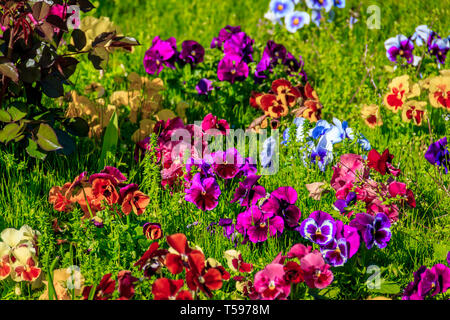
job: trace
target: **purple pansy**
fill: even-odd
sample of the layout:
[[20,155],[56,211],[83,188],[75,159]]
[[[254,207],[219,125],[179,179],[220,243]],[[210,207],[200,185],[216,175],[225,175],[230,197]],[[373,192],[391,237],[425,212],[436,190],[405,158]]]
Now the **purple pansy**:
[[283,219],[279,216],[275,216],[271,213],[264,213],[255,205],[250,207],[245,211],[239,214],[237,218],[236,230],[248,238],[251,242],[255,243],[262,242],[267,240],[268,236],[273,237],[282,233],[284,229]]
[[241,32],[241,27],[239,26],[233,26],[227,25],[226,27],[222,28],[219,32],[219,33],[218,37],[213,38],[210,48],[217,48],[222,49],[222,47],[223,43],[227,40],[234,34]]
[[336,221],[336,232],[335,239],[328,244],[328,245],[321,248],[321,251],[328,263],[333,266],[341,266],[357,252],[359,248],[360,244],[360,238],[357,229],[348,225],[344,225],[342,221]]
[[209,80],[205,78],[202,78],[195,87],[199,95],[206,95],[211,91],[213,90],[212,81]]
[[248,65],[244,61],[241,56],[234,54],[227,54],[219,61],[217,73],[219,81],[227,81],[233,83],[236,81],[243,81],[248,77],[249,69]]
[[164,66],[169,67],[173,69],[175,68],[174,63],[176,59],[177,55],[176,43],[176,39],[172,37],[167,40],[161,40],[158,36],[153,39],[152,46],[146,51],[143,62],[146,72],[151,75],[158,74],[163,70]]
[[443,65],[444,63],[445,65],[446,56],[450,48],[450,41],[447,39],[436,38],[431,41],[431,42],[428,47],[428,51],[431,55],[436,57],[438,63]]
[[214,177],[201,178],[201,174],[197,173],[194,177],[191,185],[189,189],[186,189],[186,193],[185,200],[194,204],[202,211],[214,209],[218,203],[218,198],[221,193],[221,191],[217,182]]
[[267,213],[271,213],[278,216],[282,217],[287,226],[292,227],[298,226],[298,223],[301,216],[301,212],[295,205],[298,196],[296,190],[289,186],[281,187],[273,191],[268,199],[261,205],[261,210]]
[[442,264],[437,264],[430,269],[425,270],[421,275],[421,279],[418,285],[417,292],[421,297],[425,297],[430,293],[432,297],[439,293],[445,293],[450,286],[450,269],[446,266]]
[[249,37],[245,32],[239,32],[234,34],[228,39],[224,42],[223,46],[225,55],[232,54],[236,55],[241,56],[244,62],[248,63],[253,61],[253,56],[252,58],[254,40]]
[[356,201],[356,193],[354,192],[349,192],[346,197],[345,199],[339,199],[334,202],[334,207],[342,214],[344,214],[347,210],[345,209],[349,206],[353,205]]
[[414,45],[410,38],[403,35],[397,35],[396,37],[390,38],[385,41],[384,45],[386,50],[386,54],[390,61],[398,62],[398,56],[402,57],[406,59],[407,63],[412,64],[414,61],[414,56],[412,52],[414,49]]
[[402,300],[423,300],[423,298],[418,292],[418,286],[421,279],[421,275],[427,270],[426,266],[421,266],[417,271],[413,273],[414,275],[414,280],[408,284],[403,293]]
[[367,248],[370,249],[375,245],[381,249],[386,247],[391,237],[391,233],[390,229],[391,225],[389,218],[383,213],[377,213],[375,217],[369,214],[365,213],[358,213],[355,218],[350,222],[350,226],[355,227],[360,233],[365,243]]
[[331,243],[335,237],[336,232],[336,228],[335,221],[328,213],[321,211],[313,211],[309,217],[302,222],[300,226],[296,228],[304,238],[308,239],[313,242],[321,246],[325,246]]
[[221,218],[218,223],[219,225],[219,226],[223,227],[223,230],[224,236],[230,239],[233,234],[235,230],[235,225],[233,224],[233,220],[228,218]]
[[257,184],[257,183],[261,176],[259,175],[251,175],[246,178],[243,182],[239,182],[238,188],[236,188],[234,196],[230,203],[239,202],[241,206],[246,207],[250,205],[255,205],[259,199],[263,198],[266,194],[266,189],[262,186]]
[[431,144],[425,154],[425,159],[431,164],[439,166],[443,166],[447,175],[448,171],[448,167],[450,166],[450,153],[447,146],[447,137],[444,137]]
[[192,65],[196,65],[199,63],[203,62],[205,51],[202,45],[197,42],[193,40],[187,40],[182,43],[182,49],[179,55],[179,57],[183,62],[188,63]]
[[232,179],[238,174],[246,162],[235,148],[231,148],[225,151],[218,151],[212,154],[207,155],[206,161],[211,164],[214,171],[218,176],[224,179]]
[[304,25],[308,25],[310,22],[310,17],[307,12],[293,11],[289,13],[288,13],[285,18],[285,22],[286,28],[289,32],[294,33],[299,29],[301,29]]

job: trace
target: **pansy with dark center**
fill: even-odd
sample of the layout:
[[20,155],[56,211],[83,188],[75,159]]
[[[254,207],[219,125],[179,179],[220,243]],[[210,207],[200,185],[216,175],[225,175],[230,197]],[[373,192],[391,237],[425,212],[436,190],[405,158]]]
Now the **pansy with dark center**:
[[439,166],[443,166],[447,175],[448,171],[448,167],[450,166],[450,153],[447,146],[447,137],[443,137],[437,141],[432,143],[428,148],[427,152],[425,154],[425,159],[431,164]]
[[220,81],[227,81],[231,83],[238,81],[243,81],[248,77],[249,69],[248,65],[244,61],[241,56],[234,54],[227,54],[220,61],[218,65],[217,75]]
[[213,177],[202,178],[200,173],[196,173],[192,180],[192,183],[189,189],[186,190],[185,200],[194,204],[202,211],[211,210],[217,206],[218,202],[218,197],[220,196],[221,192],[220,188],[215,178]]
[[197,91],[199,95],[208,95],[208,93],[214,89],[212,85],[212,81],[205,78],[202,78],[197,84],[195,88]]
[[245,211],[239,214],[237,218],[236,229],[239,232],[249,239],[252,243],[262,242],[267,240],[268,236],[274,237],[274,236],[282,234],[284,227],[283,219],[278,216],[274,216],[273,213],[264,213],[255,205],[250,207]]
[[391,223],[388,217],[383,213],[378,213],[374,216],[366,213],[358,213],[355,217],[350,223],[350,226],[354,227],[358,230],[362,237],[365,243],[367,248],[370,249],[375,245],[380,249],[385,248],[390,240],[391,236]]
[[300,226],[294,230],[301,232],[300,233],[303,237],[313,242],[322,246],[325,246],[332,242],[335,236],[336,231],[335,220],[328,213],[321,211],[313,211],[309,217],[302,222]]
[[266,194],[265,188],[257,183],[261,176],[259,175],[249,175],[243,182],[239,182],[239,185],[235,192],[234,196],[230,203],[239,202],[241,206],[247,207],[247,206],[256,204],[259,199],[263,198]]
[[195,66],[199,63],[203,62],[205,52],[203,46],[202,46],[197,42],[193,40],[187,40],[182,43],[182,50],[179,55],[179,57],[183,62],[188,63]]
[[158,36],[153,39],[152,46],[146,51],[143,62],[146,72],[151,75],[158,74],[162,71],[165,66],[175,69],[174,62],[177,57],[176,42],[175,38],[170,38],[167,40],[161,40]]
[[289,186],[285,187],[281,187],[273,191],[268,199],[262,204],[261,209],[263,212],[272,214],[281,217],[287,226],[292,227],[297,227],[301,214],[300,210],[295,205],[298,196],[296,190]]
[[214,172],[220,177],[224,179],[232,179],[238,174],[245,163],[245,160],[241,156],[238,151],[234,148],[230,148],[225,151],[218,151],[214,153],[207,156],[205,160],[212,165]]
[[407,63],[410,64],[414,62],[414,56],[412,52],[414,49],[414,45],[410,38],[403,35],[399,35],[397,36],[386,40],[384,44],[386,49],[386,54],[389,59],[394,62],[398,62],[399,57],[406,59]]

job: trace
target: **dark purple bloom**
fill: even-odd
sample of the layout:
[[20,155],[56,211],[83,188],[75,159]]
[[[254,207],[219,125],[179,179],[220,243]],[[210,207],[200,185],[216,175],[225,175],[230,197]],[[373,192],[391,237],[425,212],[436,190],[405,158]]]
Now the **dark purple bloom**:
[[249,37],[245,32],[240,32],[233,34],[230,38],[225,41],[223,46],[225,55],[230,54],[240,55],[245,63],[253,62],[253,56],[252,58],[254,40]]
[[288,54],[286,48],[281,44],[276,44],[273,40],[269,40],[267,43],[262,55],[262,57],[256,68],[255,75],[256,79],[257,78],[263,79],[267,77],[264,73],[267,69],[270,73],[274,67],[279,64],[286,64],[287,54]]
[[302,57],[300,56],[298,60],[289,52],[288,52],[285,59],[284,64],[287,68],[287,71],[288,75],[293,76],[296,74],[302,76],[303,80],[307,82],[307,78],[306,74],[303,69],[304,63]]
[[421,297],[425,297],[430,293],[432,297],[439,293],[445,293],[450,286],[450,269],[446,266],[442,264],[437,264],[430,269],[425,270],[421,275],[421,279],[418,285],[418,293]]
[[355,227],[360,233],[368,249],[372,248],[374,244],[381,249],[386,247],[388,242],[390,241],[391,235],[390,227],[391,225],[389,218],[383,213],[377,213],[375,217],[369,214],[365,213],[358,213],[355,218],[350,222],[350,226]]
[[447,137],[443,137],[443,138],[431,144],[428,149],[425,155],[426,160],[431,163],[439,166],[443,166],[447,175],[448,171],[448,167],[450,166],[450,153],[447,147]]
[[196,65],[199,63],[203,62],[205,51],[202,45],[197,42],[193,40],[187,40],[182,43],[182,49],[180,53],[179,57],[183,62],[188,63],[192,65]]
[[428,47],[428,51],[431,55],[436,57],[438,63],[443,64],[445,64],[446,56],[450,48],[450,41],[447,39],[443,39],[439,38],[433,39],[429,45]]
[[403,293],[402,300],[423,300],[423,298],[418,292],[418,286],[421,279],[421,275],[427,270],[426,266],[422,266],[415,272],[414,273],[414,280],[408,284]]
[[300,226],[295,229],[295,230],[299,231],[302,236],[307,239],[322,246],[325,246],[329,244],[334,240],[336,232],[336,227],[335,220],[328,213],[321,211],[313,211],[309,217],[302,222]]
[[269,236],[273,237],[278,234],[279,235],[283,232],[284,228],[284,224],[282,218],[278,216],[275,216],[271,213],[263,213],[256,205],[250,207],[245,211],[239,214],[237,218],[236,230],[248,238],[252,242],[254,243],[266,241]]
[[450,250],[447,255],[447,264],[450,268]]
[[228,218],[221,218],[218,223],[219,225],[223,227],[224,236],[228,238],[229,239],[233,234],[235,229],[235,225],[233,224],[233,220]]
[[167,40],[161,40],[158,36],[153,39],[152,46],[146,51],[143,62],[146,72],[152,75],[156,73],[159,74],[165,66],[175,69],[174,63],[177,57],[176,39],[172,37]]
[[263,211],[266,213],[271,213],[278,216],[282,217],[287,226],[292,227],[297,227],[301,214],[300,210],[295,205],[298,196],[296,190],[289,186],[285,187],[281,187],[273,191],[268,199],[262,204],[261,209]]
[[412,40],[403,35],[399,35],[389,39],[385,41],[386,54],[389,59],[394,62],[398,62],[398,56],[402,57],[406,59],[407,63],[411,64],[414,60],[414,56],[412,52],[414,49],[414,45]]
[[217,73],[219,81],[228,81],[232,83],[236,81],[243,81],[248,77],[249,69],[248,65],[244,61],[240,56],[233,54],[228,54],[223,57],[220,61],[218,65],[218,69]]
[[347,210],[345,209],[349,206],[353,205],[356,201],[356,193],[354,192],[349,192],[346,197],[346,199],[338,199],[338,200],[334,202],[334,207],[342,214],[346,212]]
[[263,198],[266,194],[266,189],[262,186],[257,184],[257,182],[261,176],[259,175],[251,175],[246,178],[243,182],[239,182],[239,185],[235,192],[234,196],[230,203],[235,203],[233,202],[239,201],[240,205],[246,207],[250,205],[255,205],[259,199]]
[[185,200],[189,202],[193,203],[202,211],[214,209],[218,203],[218,198],[221,193],[221,191],[217,182],[214,177],[210,177],[202,179],[200,173],[197,173],[192,180],[192,184],[190,188],[186,190]]
[[212,81],[209,80],[205,78],[204,78],[200,80],[196,86],[196,89],[199,95],[206,95],[211,91],[213,90]]
[[245,163],[245,161],[240,155],[238,151],[234,148],[231,148],[225,151],[218,151],[214,153],[207,156],[207,162],[212,164],[213,169],[216,174],[220,177],[224,179],[232,179],[238,174]]
[[203,159],[199,159],[189,158],[186,163],[186,169],[185,180],[189,182],[191,182],[193,177],[196,173],[200,173],[202,179],[212,176],[213,176],[213,172],[210,164],[208,163]]
[[241,32],[241,27],[239,26],[234,27],[229,25],[225,26],[227,27],[220,29],[218,37],[213,38],[213,39],[211,43],[211,48],[217,48],[222,49],[222,44],[227,40],[234,34]]

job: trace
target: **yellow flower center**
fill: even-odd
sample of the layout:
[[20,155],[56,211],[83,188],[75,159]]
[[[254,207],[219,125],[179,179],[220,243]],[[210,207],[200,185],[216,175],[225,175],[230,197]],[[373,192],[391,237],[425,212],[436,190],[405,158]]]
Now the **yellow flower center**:
[[236,70],[235,69],[231,69],[230,73],[234,75],[236,72]]
[[275,285],[274,281],[272,280],[269,284],[268,288],[271,290],[274,290],[276,286]]
[[403,56],[404,55],[404,51],[402,50],[400,50],[399,53],[400,56]]
[[196,55],[196,53],[193,49],[193,51],[191,51],[191,55],[194,56]]
[[279,4],[277,7],[278,12],[279,11],[282,11],[284,9],[284,5],[283,4]]
[[259,227],[260,225],[260,228],[265,228],[266,227],[266,223],[265,222],[261,222],[263,223],[260,223]]
[[297,18],[295,18],[293,22],[294,25],[298,25],[299,23],[299,19]]

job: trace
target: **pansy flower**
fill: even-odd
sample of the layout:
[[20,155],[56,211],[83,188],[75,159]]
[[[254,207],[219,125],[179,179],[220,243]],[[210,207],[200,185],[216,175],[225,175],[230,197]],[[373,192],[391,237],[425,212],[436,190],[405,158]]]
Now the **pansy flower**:
[[414,49],[414,45],[410,38],[403,35],[399,35],[389,39],[385,41],[384,45],[386,50],[386,54],[389,59],[394,62],[398,62],[398,56],[406,59],[407,63],[411,64],[415,60],[412,52]]
[[208,95],[209,92],[213,90],[212,81],[205,78],[202,78],[197,84],[195,88],[197,91],[199,95]]
[[192,252],[192,249],[189,247],[186,236],[184,234],[178,233],[179,234],[174,234],[167,237],[167,241],[171,248],[166,256],[166,260],[165,263],[169,271],[174,274],[178,274],[182,272],[184,268],[188,267],[188,254]]
[[253,62],[253,56],[252,58],[254,40],[249,37],[245,32],[239,32],[234,34],[228,39],[224,43],[224,54],[226,55],[230,54],[234,54],[242,57],[243,61],[247,63]]
[[423,300],[423,297],[419,294],[418,290],[418,286],[421,279],[421,275],[427,270],[426,266],[422,265],[418,270],[413,273],[414,277],[414,280],[407,285],[403,292],[402,300]]
[[175,280],[164,278],[159,278],[153,283],[152,288],[152,293],[155,300],[193,300],[191,293],[187,290],[180,290],[184,283],[184,279]]
[[368,167],[373,169],[377,171],[381,174],[384,175],[391,172],[390,167],[391,166],[389,166],[392,161],[394,157],[392,154],[390,154],[388,149],[385,149],[381,156],[377,150],[373,149],[369,151],[368,156],[367,163]]
[[227,25],[226,27],[222,28],[219,32],[219,33],[218,37],[213,38],[210,48],[217,48],[222,49],[222,47],[223,43],[227,40],[234,34],[241,32],[241,27],[239,26],[233,26]]
[[245,163],[245,159],[242,158],[238,150],[234,148],[230,148],[225,151],[218,151],[212,154],[208,155],[206,162],[211,163],[214,171],[218,176],[224,179],[231,179],[238,175]]
[[355,227],[360,233],[365,243],[367,248],[370,249],[375,245],[380,249],[385,248],[390,240],[391,236],[391,230],[390,232],[391,223],[388,217],[383,213],[378,213],[374,216],[366,213],[358,213],[355,217],[350,223],[350,226]]
[[201,45],[197,42],[193,40],[187,40],[182,43],[182,49],[179,55],[179,57],[183,62],[188,63],[195,66],[199,63],[203,62],[205,52],[203,46]]
[[426,269],[421,275],[421,279],[418,285],[418,293],[422,298],[430,294],[434,296],[439,293],[445,293],[450,287],[450,268],[442,264],[437,264],[430,269]]
[[6,279],[10,274],[12,270],[11,266],[12,262],[10,258],[10,247],[6,244],[2,242],[0,242],[0,281]]
[[293,11],[289,13],[288,13],[285,18],[285,22],[286,28],[289,32],[294,33],[299,29],[301,29],[304,25],[308,25],[310,22],[310,17],[307,12]]
[[210,268],[206,270],[205,259],[203,253],[197,250],[193,250],[188,256],[189,269],[186,273],[186,282],[189,288],[194,291],[198,289],[204,293],[207,297],[212,298],[212,291],[220,289],[223,285],[221,272],[215,268]]
[[170,38],[167,40],[161,40],[157,35],[152,42],[152,46],[146,51],[143,62],[146,72],[151,75],[158,74],[163,70],[164,66],[174,69],[175,67],[173,63],[174,57],[175,59],[177,55],[176,46],[176,38]]
[[236,81],[243,81],[248,77],[249,69],[248,65],[244,61],[241,56],[234,54],[227,54],[219,61],[217,73],[219,81],[227,81],[233,83]]
[[425,43],[428,43],[428,41],[434,34],[434,32],[430,29],[429,29],[427,25],[421,25],[417,27],[416,26],[415,32],[411,38],[411,40],[415,41],[415,42],[417,46],[421,46]]
[[23,281],[27,281],[31,282],[37,279],[41,273],[41,269],[38,266],[37,260],[34,254],[34,250],[26,245],[21,245],[11,251],[13,264],[12,265],[12,270],[11,277],[13,280],[18,282]]
[[253,270],[253,265],[250,263],[245,263],[240,252],[235,250],[228,250],[224,252],[224,256],[227,261],[228,265],[230,269],[236,272],[247,273],[251,273]]
[[322,256],[319,252],[315,251],[304,256],[300,261],[300,265],[303,271],[303,276],[306,283],[308,287],[322,289],[328,286],[332,282],[334,277],[333,274],[329,269],[330,265],[326,264]]
[[295,206],[298,196],[296,190],[289,186],[281,187],[273,191],[268,199],[261,205],[261,210],[266,213],[270,213],[274,215],[282,217],[287,226],[292,227],[297,226],[300,218],[301,214],[300,210]]
[[396,114],[400,108],[402,108],[407,99],[421,95],[420,94],[420,88],[418,84],[411,85],[409,79],[409,75],[404,75],[393,79],[389,85],[389,91],[384,97],[384,103],[387,108]]
[[250,207],[245,211],[241,213],[237,217],[236,230],[248,238],[253,243],[263,242],[267,240],[268,236],[273,237],[282,233],[284,229],[284,223],[282,218],[278,216],[274,216],[272,212],[266,213],[261,210],[255,205]]
[[148,240],[157,240],[161,238],[162,236],[162,232],[161,225],[158,223],[145,223],[143,227],[143,233]]
[[402,110],[402,120],[405,122],[411,122],[411,121],[416,125],[421,125],[426,118],[427,117],[427,113],[426,108],[427,102],[422,101],[410,100],[405,103]]
[[260,271],[255,274],[254,283],[254,287],[255,291],[259,294],[260,299],[264,300],[287,299],[290,293],[290,285],[285,279],[285,272],[284,268],[282,264],[272,263],[267,265],[264,269]]
[[[290,107],[292,107],[297,104],[297,99],[302,96],[301,95],[300,91],[296,87],[292,86],[291,82],[285,79],[280,79],[273,81],[271,87],[272,91],[282,102],[284,104]],[[267,109],[264,106],[263,107],[263,109]]]
[[313,242],[318,244],[324,246],[330,243],[334,239],[336,231],[335,220],[328,213],[321,211],[315,211],[310,214],[310,216],[302,222],[300,226],[295,229],[305,238],[306,238]]
[[[116,281],[112,279],[111,278],[112,274],[108,273],[103,276],[100,282],[95,289],[93,300],[108,300],[111,298],[116,286]],[[92,289],[92,286],[86,286],[83,290],[82,296],[83,295],[83,300],[88,300],[90,293]]]
[[378,106],[374,104],[370,104],[372,105],[364,105],[361,110],[361,116],[364,120],[364,121],[370,128],[374,128],[377,126],[381,126],[383,123],[381,118],[380,111]]
[[311,122],[317,122],[321,117],[321,110],[323,107],[319,100],[318,96],[315,90],[311,86],[308,81],[305,86],[301,86],[297,87],[300,93],[303,100],[303,105],[299,108],[292,111],[295,115],[295,117],[302,117],[309,120]]
[[447,137],[443,137],[437,141],[432,143],[429,147],[425,154],[425,159],[431,164],[439,166],[443,166],[447,175],[450,165],[450,152],[447,146]]
[[144,276],[150,278],[155,274],[160,271],[164,264],[165,258],[168,252],[166,249],[159,249],[159,245],[157,242],[153,242],[146,251],[141,257],[133,266],[139,266],[139,270],[144,270]]
[[229,203],[239,202],[241,206],[246,207],[250,205],[255,205],[259,199],[263,198],[266,194],[266,189],[262,186],[257,184],[257,182],[261,176],[259,175],[249,175],[244,181],[240,182],[238,188],[236,188],[233,198]]
[[134,287],[135,283],[140,280],[132,275],[130,271],[126,270],[123,270],[118,273],[118,284],[119,300],[127,300],[131,299],[134,295],[135,292]]
[[269,9],[273,12],[275,17],[277,18],[281,18],[286,16],[286,15],[294,10],[294,4],[292,0],[271,0],[269,4]]
[[150,198],[142,192],[138,190],[138,184],[130,184],[120,189],[120,196],[121,200],[122,212],[128,215],[132,211],[137,215],[143,214],[150,201]]
[[437,62],[438,62],[438,66],[440,64],[444,65],[445,64],[446,56],[450,48],[450,40],[445,38],[443,39],[436,37],[431,42],[428,47],[428,51],[431,55],[435,57]]
[[111,179],[107,178],[90,178],[92,185],[92,193],[94,197],[96,202],[101,203],[104,199],[108,205],[112,205],[118,202],[120,198],[115,186]]
[[325,10],[325,12],[329,12],[334,4],[334,0],[305,0],[307,7],[314,10]]
[[[212,134],[215,135],[215,131],[214,130],[218,130],[220,135],[226,135],[230,127],[229,126],[228,122],[224,119],[220,119],[220,120],[215,116],[213,114],[209,113],[204,118],[201,125],[203,131],[208,134]],[[208,132],[208,130],[213,130],[210,132]]]
[[430,81],[429,94],[429,99],[432,106],[437,108],[440,107],[446,110],[450,110],[450,76],[439,76],[434,78]]
[[212,210],[217,206],[218,202],[218,197],[220,196],[221,192],[219,185],[214,177],[201,178],[201,173],[196,173],[193,178],[190,188],[186,190],[185,200],[194,204],[202,211],[208,211]]

